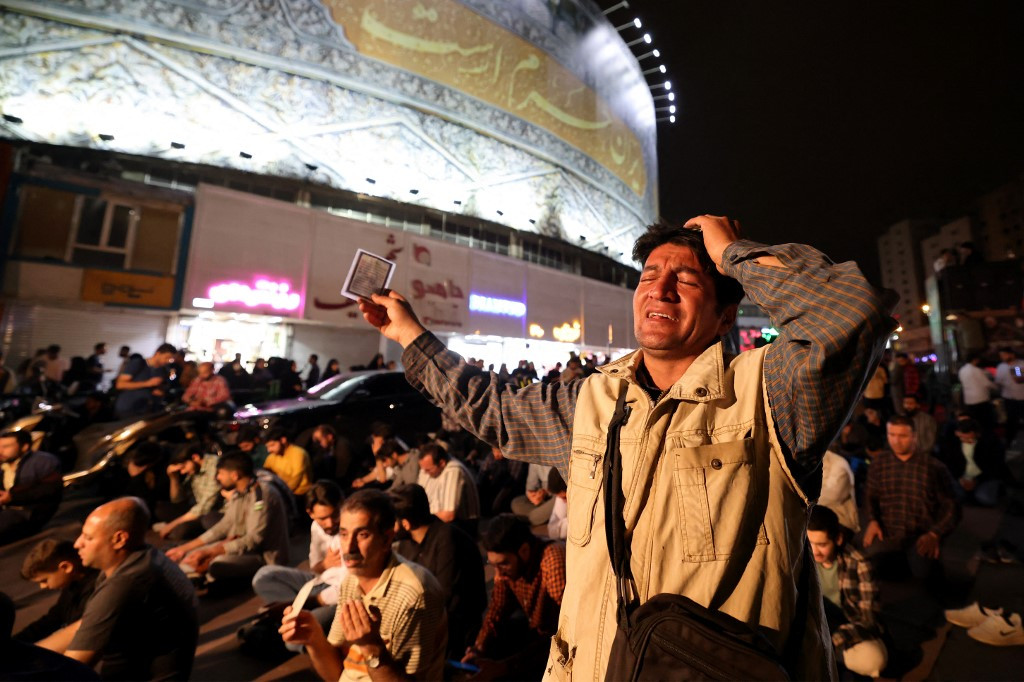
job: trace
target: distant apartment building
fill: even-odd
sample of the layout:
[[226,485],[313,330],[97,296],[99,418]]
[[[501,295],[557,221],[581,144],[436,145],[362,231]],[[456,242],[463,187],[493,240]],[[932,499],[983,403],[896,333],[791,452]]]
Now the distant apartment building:
[[921,257],[925,269],[924,279],[934,275],[934,265],[943,249],[956,249],[961,243],[969,241],[976,241],[977,229],[977,223],[972,217],[963,216],[941,226],[936,233],[921,240],[920,245]]
[[984,195],[977,202],[978,230],[982,243],[979,245],[987,261],[998,261],[1012,259],[1024,256],[1024,174]]
[[[878,240],[879,259],[883,286],[897,292],[901,298],[893,313],[904,327],[918,327],[926,325],[926,321],[920,309],[925,298],[923,281],[930,274],[922,260],[921,243],[928,233],[934,229],[934,223],[929,221],[906,219],[892,225]],[[932,267],[930,261],[927,266]]]

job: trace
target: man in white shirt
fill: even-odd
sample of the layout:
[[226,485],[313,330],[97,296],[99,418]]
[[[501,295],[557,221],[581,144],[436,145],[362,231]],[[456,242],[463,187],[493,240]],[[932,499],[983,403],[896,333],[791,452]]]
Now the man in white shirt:
[[551,467],[546,486],[552,496],[553,502],[551,513],[548,520],[548,536],[556,540],[566,540],[568,532],[567,484],[556,468]]
[[962,394],[965,410],[985,429],[991,429],[995,423],[993,408],[991,401],[992,395],[998,391],[998,387],[984,370],[980,368],[981,353],[975,352],[970,355],[966,364],[960,368],[958,374],[962,387]]
[[456,522],[473,537],[476,537],[477,524],[480,514],[480,506],[476,484],[470,473],[461,462],[450,457],[445,449],[436,443],[431,443],[422,447],[419,453],[420,474],[418,484],[426,490],[432,513],[445,522]]
[[831,450],[826,451],[823,459],[822,478],[822,486],[818,501],[819,505],[827,507],[834,512],[843,526],[855,533],[860,530],[860,525],[855,494],[854,474],[847,460],[842,456]]
[[[343,493],[335,483],[325,480],[316,482],[306,496],[306,510],[312,520],[309,555],[309,571],[283,566],[264,566],[257,572],[252,581],[253,590],[268,604],[279,603],[291,604],[305,583],[314,578],[318,580],[306,602],[312,607],[312,613],[323,629],[327,630],[334,619],[339,593],[339,587],[348,572],[344,564],[339,536],[339,522]],[[288,645],[296,651],[302,650],[300,645]]]
[[1024,364],[1017,358],[1014,349],[1005,346],[999,352],[1001,361],[996,370],[996,382],[999,386],[1006,413],[1006,426],[1005,440],[1008,447],[1012,444],[1019,429],[1020,420],[1024,413]]

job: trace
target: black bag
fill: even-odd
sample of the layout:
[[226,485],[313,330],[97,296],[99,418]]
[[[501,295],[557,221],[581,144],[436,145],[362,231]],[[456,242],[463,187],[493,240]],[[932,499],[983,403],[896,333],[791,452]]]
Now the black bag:
[[619,431],[628,418],[630,409],[625,403],[625,389],[620,394],[608,431],[605,461],[605,530],[618,593],[617,628],[605,679],[617,681],[662,680],[790,680],[789,676],[771,644],[762,633],[727,614],[706,608],[681,595],[658,594],[640,606],[631,568],[631,546],[626,540],[623,515],[622,472],[619,448]]

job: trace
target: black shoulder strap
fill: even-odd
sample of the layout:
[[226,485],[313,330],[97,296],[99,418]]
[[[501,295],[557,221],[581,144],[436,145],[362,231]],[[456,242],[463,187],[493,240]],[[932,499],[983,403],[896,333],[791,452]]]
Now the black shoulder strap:
[[624,497],[622,491],[622,472],[620,446],[620,430],[628,419],[630,408],[625,402],[629,383],[623,379],[614,412],[608,427],[604,465],[604,494],[606,539],[612,567],[616,577],[616,588],[618,596],[618,621],[621,627],[626,627],[630,609],[639,598],[631,570],[631,547],[626,537],[624,518]]

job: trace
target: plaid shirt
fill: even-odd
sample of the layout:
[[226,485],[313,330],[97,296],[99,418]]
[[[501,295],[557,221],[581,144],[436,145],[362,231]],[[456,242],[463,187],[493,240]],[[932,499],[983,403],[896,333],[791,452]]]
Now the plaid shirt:
[[218,455],[204,455],[199,471],[188,479],[195,505],[188,512],[194,516],[199,517],[211,512],[221,498],[221,487],[216,478]]
[[852,546],[847,545],[839,549],[836,559],[841,609],[848,622],[840,625],[832,635],[832,641],[837,650],[844,650],[864,641],[879,639],[882,635],[881,625],[876,621],[880,606],[878,600],[878,589],[873,580],[870,563]]
[[551,636],[557,629],[559,611],[566,582],[565,545],[559,542],[540,541],[533,546],[533,557],[521,576],[515,580],[495,579],[490,603],[484,617],[483,623],[475,644],[477,650],[486,653],[488,645],[496,635],[499,623],[513,613],[518,605],[527,616],[530,627],[544,637]]
[[906,462],[901,461],[889,450],[874,458],[868,470],[865,498],[866,514],[869,521],[877,521],[882,527],[884,540],[915,539],[930,530],[941,537],[950,533],[959,521],[960,509],[955,497],[952,478],[945,466],[938,460],[924,453],[916,453]]
[[[825,450],[845,420],[866,382],[866,374],[879,360],[886,337],[896,324],[887,316],[893,302],[886,299],[867,282],[854,263],[835,264],[811,246],[795,244],[768,246],[737,240],[723,254],[723,270],[742,284],[749,298],[767,313],[780,335],[766,352],[764,373],[772,413],[789,465],[806,493],[814,499],[820,490],[820,464]],[[501,383],[495,373],[485,373],[467,364],[431,334],[425,333],[407,348],[402,358],[410,384],[431,396],[482,440],[499,446],[508,457],[556,467],[567,480],[575,402],[584,380],[533,384],[523,388]],[[776,256],[785,267],[772,267],[753,262],[760,256]]]

